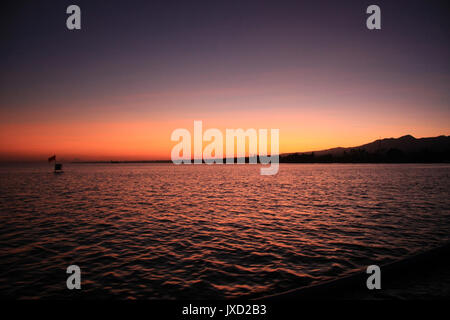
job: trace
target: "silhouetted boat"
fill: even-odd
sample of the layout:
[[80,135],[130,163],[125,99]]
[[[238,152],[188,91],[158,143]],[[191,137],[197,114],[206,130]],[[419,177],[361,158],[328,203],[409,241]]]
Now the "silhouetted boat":
[[56,160],[56,155],[54,155],[48,158],[48,162],[55,161],[54,168],[54,173],[63,173],[62,166],[62,164],[61,163],[57,163]]
[[55,163],[54,169],[54,173],[60,173],[64,172],[62,170],[62,164]]

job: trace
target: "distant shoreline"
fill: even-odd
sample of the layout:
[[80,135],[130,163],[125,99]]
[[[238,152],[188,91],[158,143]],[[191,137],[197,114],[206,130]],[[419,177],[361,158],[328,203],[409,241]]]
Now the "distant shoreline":
[[[371,161],[285,161],[282,159],[280,159],[279,163],[288,164],[450,164],[450,160],[440,161],[405,161],[401,162],[389,161],[377,161],[379,162]],[[158,163],[174,163],[170,160],[144,160],[128,161],[80,161],[66,162],[73,164],[135,164]],[[248,159],[246,159],[245,164],[249,164]],[[226,161],[223,161],[223,164],[226,164]],[[202,164],[206,164],[203,160]],[[236,161],[233,162],[236,164]]]
[[[389,138],[377,140],[367,144],[355,147],[345,148],[340,147],[331,149],[308,152],[300,152],[279,154],[279,163],[357,163],[380,164],[387,163],[450,163],[450,136],[441,135],[436,137],[422,138],[418,139],[410,135],[406,135],[398,138]],[[78,161],[73,163],[170,163],[172,160],[151,160],[129,161]],[[248,164],[250,158],[259,164],[259,156],[253,155],[245,157],[244,162]],[[229,158],[218,159],[225,163],[227,159],[237,162],[237,159],[243,160],[242,156],[231,158],[231,154]],[[191,163],[195,160],[191,158]]]
[[67,163],[78,164],[111,164],[130,163],[172,163],[172,161],[170,160],[131,160],[129,161],[126,160],[122,161],[75,161],[69,162]]
[[[304,163],[308,164],[323,163],[366,163],[371,164],[394,163],[403,163],[407,164],[414,163],[450,163],[450,136],[443,135],[435,137],[421,138],[416,138],[410,135],[406,135],[398,138],[389,138],[381,139],[362,145],[354,147],[339,147],[317,151],[282,153],[279,154],[279,163]],[[86,164],[105,164],[160,163],[171,163],[171,159],[149,160],[90,160],[86,161],[74,156],[72,161],[62,160],[63,163]],[[0,163],[34,163],[42,161],[30,160],[20,160],[14,161],[12,157],[0,160]],[[249,163],[249,157],[245,157],[245,163]],[[238,157],[234,157],[234,162],[237,162]],[[227,158],[226,157],[222,159],[225,164]],[[230,154],[229,160],[234,155]],[[257,157],[252,155],[252,158]]]

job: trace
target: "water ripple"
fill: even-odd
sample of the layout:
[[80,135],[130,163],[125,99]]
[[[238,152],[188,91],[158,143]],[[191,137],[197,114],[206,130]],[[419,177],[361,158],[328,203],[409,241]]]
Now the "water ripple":
[[55,176],[44,166],[4,166],[0,168],[0,288],[1,295],[22,298],[65,298],[76,294],[65,289],[66,267],[72,263],[82,268],[82,295],[87,298],[222,298],[271,293],[312,284],[342,276],[369,264],[390,262],[448,241],[450,232],[449,165],[282,165],[277,176],[260,176],[258,166],[178,166],[162,165],[67,165],[64,174]]

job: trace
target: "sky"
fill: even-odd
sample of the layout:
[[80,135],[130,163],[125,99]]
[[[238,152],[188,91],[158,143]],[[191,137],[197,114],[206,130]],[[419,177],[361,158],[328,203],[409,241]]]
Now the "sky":
[[[318,150],[340,146],[347,147],[360,145],[377,139],[411,134],[417,137],[450,135],[450,22],[447,18],[448,6],[445,1],[214,1],[47,1],[10,1],[2,12],[0,66],[0,161],[45,160],[53,153],[66,160],[118,160],[169,159],[171,150],[176,143],[170,140],[171,132],[179,127],[193,131],[193,120],[203,120],[204,131],[209,128],[280,129],[280,153]],[[74,3],[81,8],[81,30],[71,31],[66,28],[66,7]],[[366,8],[375,3],[381,8],[381,30],[368,30]]]

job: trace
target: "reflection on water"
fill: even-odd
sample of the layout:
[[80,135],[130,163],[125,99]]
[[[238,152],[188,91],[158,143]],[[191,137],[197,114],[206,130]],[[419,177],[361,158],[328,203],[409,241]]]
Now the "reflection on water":
[[47,166],[1,166],[0,172],[0,291],[2,296],[23,297],[68,297],[74,293],[66,289],[66,267],[73,263],[82,268],[82,295],[95,298],[113,296],[123,298],[217,298],[237,296],[252,293],[273,293],[338,277],[370,264],[390,262],[450,240],[450,165],[282,165],[276,176],[260,176],[258,165],[175,166],[170,164],[66,165],[64,174],[55,176]]

